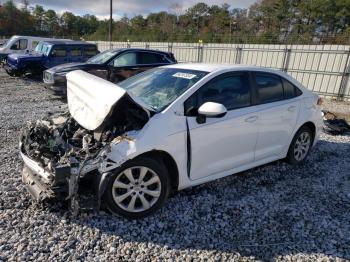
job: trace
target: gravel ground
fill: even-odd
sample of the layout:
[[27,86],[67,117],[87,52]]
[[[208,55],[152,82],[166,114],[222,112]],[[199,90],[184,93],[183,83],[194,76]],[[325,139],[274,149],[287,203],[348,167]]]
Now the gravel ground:
[[255,260],[294,260],[319,260],[350,259],[350,136],[331,136],[324,134],[305,165],[293,168],[280,161],[191,189],[180,192],[168,200],[166,206],[154,215],[139,221],[130,221],[101,212],[100,214],[84,213],[75,218],[59,204],[44,206],[33,204],[21,183],[20,175],[22,164],[18,155],[17,143],[20,127],[28,120],[34,120],[41,117],[48,111],[57,111],[63,103],[49,94],[40,83],[7,77],[0,69],[0,143],[0,255],[0,260],[69,260],[88,261],[115,260],[150,261],[167,260],[194,261],[205,260],[209,261],[230,260],[250,261]]

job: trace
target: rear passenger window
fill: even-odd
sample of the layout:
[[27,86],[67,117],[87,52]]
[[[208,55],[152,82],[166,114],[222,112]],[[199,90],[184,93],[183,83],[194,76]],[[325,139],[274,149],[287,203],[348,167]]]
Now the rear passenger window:
[[232,75],[222,76],[214,79],[202,87],[191,97],[185,102],[185,111],[189,112],[190,109],[194,108],[198,109],[200,106],[206,102],[214,102],[222,104],[226,107],[227,110],[231,110],[244,107],[249,106],[251,100],[250,87],[246,78],[245,74],[239,74],[237,75]]
[[82,56],[82,52],[80,47],[72,47],[70,53],[72,57]]
[[152,64],[167,63],[167,61],[163,55],[153,53],[141,52],[140,55],[140,64]]
[[255,75],[255,79],[258,90],[258,92],[259,100],[261,104],[273,102],[283,100],[284,98],[283,88],[282,83],[280,77],[269,74],[257,73]]
[[302,94],[302,92],[295,86],[287,80],[283,78],[282,77],[284,91],[284,95],[285,99],[288,99],[296,97]]
[[52,53],[54,57],[66,57],[67,55],[67,50],[63,47],[54,47],[53,52],[54,53]]
[[289,82],[284,79],[283,80],[284,96],[285,99],[289,99],[295,97],[295,89],[294,85],[293,85]]

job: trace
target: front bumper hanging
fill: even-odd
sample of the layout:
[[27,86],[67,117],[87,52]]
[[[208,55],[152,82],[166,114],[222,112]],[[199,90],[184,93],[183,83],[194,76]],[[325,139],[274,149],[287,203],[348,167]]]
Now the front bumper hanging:
[[78,166],[74,165],[71,166],[55,167],[55,173],[49,173],[37,163],[21,152],[21,155],[24,162],[24,166],[22,174],[22,180],[27,190],[35,201],[39,202],[43,202],[50,199],[58,199],[62,201],[69,200],[73,212],[77,213],[79,209],[99,211],[101,204],[101,199],[107,187],[107,185],[112,174],[108,172],[102,174],[98,172],[94,173],[93,180],[92,178],[93,184],[89,183],[88,192],[94,194],[83,194],[84,189],[78,193],[80,189],[80,170]]
[[21,151],[21,156],[24,162],[24,167],[22,173],[22,180],[26,188],[31,195],[36,201],[41,202],[47,199],[58,197],[61,197],[61,195],[68,191],[68,184],[65,178],[64,169],[63,172],[58,172],[56,176],[48,172],[40,166],[34,161],[25,155]]

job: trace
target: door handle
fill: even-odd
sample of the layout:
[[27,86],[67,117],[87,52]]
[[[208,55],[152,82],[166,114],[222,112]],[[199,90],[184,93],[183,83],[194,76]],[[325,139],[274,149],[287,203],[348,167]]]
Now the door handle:
[[290,112],[294,112],[296,110],[296,106],[289,106],[287,110]]
[[258,118],[258,116],[253,116],[246,118],[245,121],[246,122],[252,123],[256,121]]

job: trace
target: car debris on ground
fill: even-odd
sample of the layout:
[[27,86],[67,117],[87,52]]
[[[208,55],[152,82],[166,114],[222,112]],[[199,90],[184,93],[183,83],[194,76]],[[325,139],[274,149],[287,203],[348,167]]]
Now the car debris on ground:
[[336,135],[340,135],[345,133],[346,132],[350,132],[350,126],[344,118],[339,118],[336,114],[326,110],[324,110],[322,111],[323,115],[324,127],[324,131],[329,134]]

